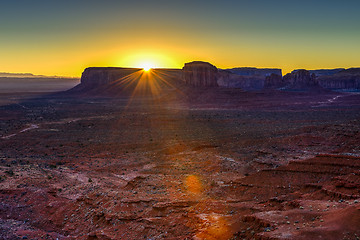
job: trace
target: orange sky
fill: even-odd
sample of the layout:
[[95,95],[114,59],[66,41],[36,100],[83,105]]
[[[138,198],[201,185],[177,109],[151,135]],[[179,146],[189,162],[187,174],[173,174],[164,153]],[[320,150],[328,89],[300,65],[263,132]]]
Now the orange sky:
[[69,1],[53,2],[37,0],[33,2],[21,0],[22,4],[8,2],[0,8],[0,72],[28,72],[45,75],[80,76],[85,67],[95,66],[141,67],[146,63],[156,67],[173,68],[181,68],[185,62],[196,60],[208,61],[220,68],[245,67],[283,68],[283,74],[297,68],[316,69],[320,68],[359,67],[360,43],[360,32],[357,25],[360,21],[360,16],[356,11],[360,6],[359,1],[349,1],[346,5],[327,1],[294,3],[280,0],[270,3],[266,1],[201,1],[197,2],[189,1],[174,2],[164,1],[121,3],[114,1]]

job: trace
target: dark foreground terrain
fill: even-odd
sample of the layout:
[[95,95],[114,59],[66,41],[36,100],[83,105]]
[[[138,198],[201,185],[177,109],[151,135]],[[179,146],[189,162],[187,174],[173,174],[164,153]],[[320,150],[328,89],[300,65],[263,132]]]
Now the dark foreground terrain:
[[360,95],[341,93],[318,93],[274,92],[248,93],[237,90],[225,90],[214,97],[206,92],[196,92],[188,98],[115,98],[72,98],[48,97],[0,107],[0,239],[288,239],[360,239]]

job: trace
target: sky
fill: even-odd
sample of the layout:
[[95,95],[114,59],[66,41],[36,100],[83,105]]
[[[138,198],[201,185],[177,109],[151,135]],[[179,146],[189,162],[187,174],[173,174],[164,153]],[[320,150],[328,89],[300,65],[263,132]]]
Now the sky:
[[286,73],[299,68],[312,69],[346,67],[360,67],[360,1],[356,0],[339,1],[327,0],[271,0],[241,0],[233,1],[223,0],[191,1],[187,0],[161,1],[70,0],[55,1],[43,0],[26,0],[6,1],[0,0],[0,72],[29,72],[37,74],[80,77],[84,68],[94,66],[141,67],[147,64],[154,67],[181,68],[185,62],[197,60],[208,61],[220,68],[244,67],[281,68]]

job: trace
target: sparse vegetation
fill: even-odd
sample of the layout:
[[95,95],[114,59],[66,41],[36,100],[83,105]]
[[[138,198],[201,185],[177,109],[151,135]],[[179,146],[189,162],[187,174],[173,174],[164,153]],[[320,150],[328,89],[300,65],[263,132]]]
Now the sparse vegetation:
[[14,176],[14,174],[13,170],[9,169],[11,170],[7,170],[4,172],[10,176]]

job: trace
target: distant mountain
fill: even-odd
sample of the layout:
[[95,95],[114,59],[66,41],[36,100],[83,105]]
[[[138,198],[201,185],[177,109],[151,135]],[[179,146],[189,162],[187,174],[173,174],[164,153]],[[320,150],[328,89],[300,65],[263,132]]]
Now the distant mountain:
[[0,77],[15,78],[57,78],[68,79],[72,78],[77,79],[76,77],[71,77],[55,76],[37,75],[35,75],[31,73],[16,73],[0,72]]
[[21,93],[30,92],[54,92],[67,90],[73,87],[79,83],[79,78],[52,76],[35,75],[31,73],[12,73],[0,72],[0,94],[7,93],[23,92]]
[[14,73],[0,72],[0,77],[10,77],[14,78],[17,77],[21,78],[36,77],[31,73]]

